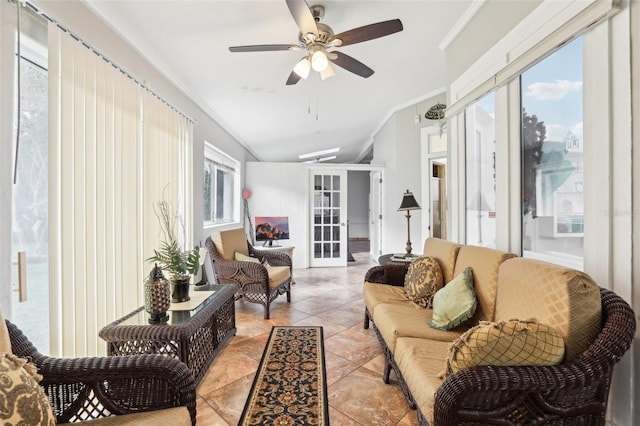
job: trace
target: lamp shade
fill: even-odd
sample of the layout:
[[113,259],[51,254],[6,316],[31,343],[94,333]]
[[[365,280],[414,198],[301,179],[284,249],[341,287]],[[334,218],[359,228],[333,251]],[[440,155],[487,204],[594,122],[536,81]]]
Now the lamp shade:
[[401,205],[398,210],[399,211],[416,210],[421,208],[417,202],[413,194],[413,193],[408,190],[405,190],[407,191],[403,194],[403,198],[401,204]]

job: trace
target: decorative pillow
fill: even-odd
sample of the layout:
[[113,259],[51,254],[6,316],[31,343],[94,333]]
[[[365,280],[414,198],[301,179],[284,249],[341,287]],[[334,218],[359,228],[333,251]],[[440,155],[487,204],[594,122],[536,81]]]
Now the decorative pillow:
[[509,321],[491,322],[483,321],[477,326],[470,329],[452,343],[447,357],[444,375],[451,374],[462,369],[474,366],[487,365],[516,366],[535,366],[556,365],[563,361],[565,350],[564,340],[553,327],[539,323],[535,319],[521,320],[514,319]]
[[429,257],[419,257],[412,261],[406,274],[404,282],[404,287],[406,291],[408,298],[422,308],[426,308],[431,306],[432,300],[435,293],[442,287],[443,283],[442,273],[440,269],[440,265],[436,259]]
[[433,314],[429,324],[433,328],[444,330],[449,330],[456,327],[468,319],[472,317],[476,310],[477,305],[477,301],[473,283],[473,276],[471,267],[467,267],[463,272],[458,275],[435,294],[433,301]]
[[34,365],[28,364],[27,360],[8,353],[0,354],[0,417],[2,424],[25,425],[56,425],[56,420],[44,390],[40,387],[37,380],[41,380],[41,376],[36,373]]
[[256,263],[260,263],[260,260],[257,258],[245,255],[235,250],[234,255],[234,259],[237,261],[247,261]]

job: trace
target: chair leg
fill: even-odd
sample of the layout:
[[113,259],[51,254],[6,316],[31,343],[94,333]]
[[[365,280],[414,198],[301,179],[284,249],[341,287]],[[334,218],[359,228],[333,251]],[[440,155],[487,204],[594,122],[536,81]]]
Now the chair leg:
[[390,363],[385,356],[385,360],[383,374],[383,381],[385,384],[389,384],[390,375],[391,367]]
[[364,319],[364,323],[363,325],[364,329],[369,329],[370,322],[369,321],[369,317],[367,312],[365,308]]
[[291,292],[290,288],[287,292],[287,302],[290,303],[291,301]]
[[267,303],[264,308],[264,319],[266,320],[270,319],[270,304]]

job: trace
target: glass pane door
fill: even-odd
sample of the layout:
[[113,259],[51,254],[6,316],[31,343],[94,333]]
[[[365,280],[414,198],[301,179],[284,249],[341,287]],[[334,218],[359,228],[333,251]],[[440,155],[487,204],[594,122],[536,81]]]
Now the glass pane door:
[[325,170],[321,171],[312,171],[311,180],[312,189],[310,193],[312,194],[311,219],[312,229],[311,244],[311,267],[326,266],[345,266],[347,258],[346,213],[346,171],[334,171]]

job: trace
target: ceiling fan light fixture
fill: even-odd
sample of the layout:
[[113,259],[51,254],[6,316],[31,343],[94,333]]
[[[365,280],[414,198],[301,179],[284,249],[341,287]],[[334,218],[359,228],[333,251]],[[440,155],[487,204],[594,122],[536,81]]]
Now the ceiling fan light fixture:
[[304,79],[306,79],[309,75],[311,68],[312,65],[308,57],[304,57],[297,63],[293,70],[297,75]]
[[318,72],[322,72],[326,70],[328,66],[329,62],[326,54],[322,48],[315,50],[312,54],[311,61],[311,65],[314,70]]
[[333,65],[329,62],[328,62],[327,66],[324,71],[323,70],[320,74],[321,76],[321,80],[325,80],[326,79],[334,76],[335,74],[335,69]]

